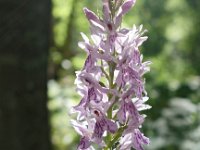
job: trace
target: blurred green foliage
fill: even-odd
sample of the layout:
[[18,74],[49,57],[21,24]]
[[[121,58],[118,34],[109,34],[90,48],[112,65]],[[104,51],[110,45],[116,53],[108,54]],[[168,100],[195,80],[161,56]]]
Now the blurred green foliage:
[[[144,60],[152,60],[151,72],[146,75],[146,87],[150,97],[149,104],[152,105],[152,109],[145,112],[148,116],[144,125],[144,132],[151,140],[151,144],[145,149],[154,150],[200,150],[200,56],[200,4],[200,0],[138,0],[135,6],[132,10],[124,19],[123,25],[130,28],[134,24],[138,25],[143,24],[148,31],[149,40],[142,46],[141,50],[144,55]],[[53,0],[53,10],[52,43],[50,51],[49,66],[50,81],[48,85],[49,89],[49,102],[48,106],[51,113],[52,135],[52,140],[55,150],[74,150],[79,140],[77,135],[72,128],[70,124],[70,107],[78,103],[80,97],[76,93],[74,84],[75,75],[74,71],[82,68],[86,56],[84,52],[78,48],[77,43],[81,38],[79,33],[83,32],[89,35],[89,25],[82,11],[82,7],[86,6],[96,12],[100,7],[101,3],[100,0]]]

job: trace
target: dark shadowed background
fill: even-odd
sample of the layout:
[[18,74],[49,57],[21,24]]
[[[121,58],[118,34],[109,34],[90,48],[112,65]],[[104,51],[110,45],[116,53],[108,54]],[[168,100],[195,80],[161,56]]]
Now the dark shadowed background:
[[[96,12],[101,8],[101,0],[0,0],[0,150],[75,150],[79,140],[79,137],[72,128],[70,124],[71,115],[69,114],[70,107],[78,103],[80,97],[75,91],[74,81],[75,77],[75,71],[82,68],[86,55],[82,50],[78,48],[77,43],[81,39],[80,32],[83,32],[89,35],[89,25],[83,14],[82,8],[86,6]],[[151,139],[151,144],[144,149],[151,150],[200,150],[200,18],[200,0],[138,0],[133,8],[124,19],[123,26],[130,27],[135,23],[138,27],[141,23],[148,31],[147,36],[150,38],[145,42],[141,48],[145,60],[152,60],[151,73],[146,74],[146,88],[150,98],[148,102],[153,108],[146,111],[147,117],[142,130]]]

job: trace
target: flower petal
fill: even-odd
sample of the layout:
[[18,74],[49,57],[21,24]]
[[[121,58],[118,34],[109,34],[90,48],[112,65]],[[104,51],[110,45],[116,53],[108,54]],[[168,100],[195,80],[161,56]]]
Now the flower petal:
[[85,7],[84,9],[83,7],[84,12],[86,16],[89,21],[93,21],[92,20],[100,24],[101,23],[98,16],[93,12]]
[[128,12],[131,8],[132,6],[133,8],[134,3],[135,5],[136,0],[128,0],[124,2],[121,7],[122,11],[121,14],[122,12],[122,16],[123,15]]
[[107,122],[107,130],[112,133],[115,133],[117,131],[117,127],[116,123],[115,123],[112,121],[108,119]]
[[86,72],[90,72],[90,71],[93,67],[94,66],[94,62],[91,57],[91,54],[89,54],[84,64],[83,70],[86,70]]
[[108,0],[103,0],[103,17],[104,21],[106,24],[110,22],[111,20],[110,15],[110,11],[109,4]]
[[115,19],[115,24],[116,28],[119,27],[120,23],[121,25],[122,20],[122,16],[128,12],[134,4],[135,4],[136,0],[128,0],[126,1],[125,1],[119,9]]
[[78,146],[78,150],[84,150],[90,147],[91,144],[88,138],[84,136],[85,137],[82,137]]
[[93,139],[94,137],[94,139],[97,143],[98,144],[102,143],[102,138],[104,131],[104,126],[101,125],[101,122],[97,121],[95,125],[94,131],[92,137]]
[[134,104],[130,101],[129,101],[126,106],[127,107],[127,111],[128,111],[131,118],[132,118],[133,122],[138,123],[139,123],[140,119],[139,121],[140,115],[137,110]]
[[144,134],[140,132],[139,129],[135,129],[134,136],[134,148],[137,150],[143,150],[145,149],[141,146],[144,144],[149,144],[149,138],[148,138],[143,135]]
[[124,101],[125,100],[121,101],[121,106],[118,112],[117,113],[117,117],[120,123],[123,123],[121,124],[125,123],[127,115],[126,117],[126,106]]

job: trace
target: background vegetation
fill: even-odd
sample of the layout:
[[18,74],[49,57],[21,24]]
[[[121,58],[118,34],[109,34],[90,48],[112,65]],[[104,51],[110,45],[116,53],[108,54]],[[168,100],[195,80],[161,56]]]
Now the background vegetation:
[[[151,72],[146,75],[146,86],[150,99],[149,104],[152,105],[152,109],[145,112],[148,116],[143,129],[146,135],[151,138],[151,143],[147,150],[200,150],[200,56],[200,4],[200,0],[138,0],[135,6],[132,10],[124,19],[124,26],[130,27],[134,24],[138,25],[143,24],[148,31],[149,40],[143,46],[141,50],[144,55],[144,60],[152,60]],[[50,50],[49,65],[49,70],[48,93],[49,99],[48,106],[50,111],[52,130],[52,140],[55,150],[70,150],[75,148],[79,140],[78,136],[74,131],[69,123],[71,116],[69,113],[70,107],[78,103],[79,99],[73,84],[75,77],[74,71],[82,68],[86,56],[84,52],[78,48],[77,43],[80,39],[80,31],[89,34],[89,25],[82,11],[82,7],[86,6],[96,12],[100,8],[100,0],[53,0],[52,17],[53,15],[52,24],[52,41]]]

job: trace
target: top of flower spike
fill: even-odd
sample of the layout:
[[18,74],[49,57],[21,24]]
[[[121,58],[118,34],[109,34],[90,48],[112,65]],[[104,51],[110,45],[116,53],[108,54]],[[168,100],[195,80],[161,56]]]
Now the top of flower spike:
[[[89,21],[92,25],[94,25],[100,29],[102,29],[102,30],[106,28],[105,25],[105,24],[109,26],[107,27],[112,30],[110,23],[113,21],[114,21],[115,29],[117,29],[121,23],[122,19],[122,16],[128,12],[134,5],[136,1],[137,0],[126,0],[124,1],[120,0],[113,2],[116,4],[113,4],[115,6],[110,6],[111,4],[108,0],[102,0],[103,2],[103,20],[100,19],[95,13],[90,10],[86,8],[83,9],[86,16]],[[120,5],[118,7],[118,4],[122,4]],[[114,13],[114,14],[112,13],[113,11]],[[110,10],[113,9],[115,10]],[[113,15],[115,16],[112,16]]]

